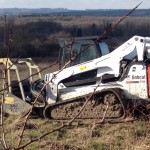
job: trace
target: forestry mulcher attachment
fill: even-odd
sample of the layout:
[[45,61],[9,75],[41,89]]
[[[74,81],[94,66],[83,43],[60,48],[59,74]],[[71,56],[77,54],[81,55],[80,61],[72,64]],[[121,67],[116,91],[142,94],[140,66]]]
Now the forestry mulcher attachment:
[[[44,85],[46,86],[37,101],[38,106],[35,103],[35,107],[38,111],[42,110],[43,116],[50,119],[68,119],[72,118],[80,112],[86,101],[87,101],[85,107],[77,117],[77,119],[95,119],[102,118],[105,113],[105,118],[110,119],[115,119],[125,117],[129,115],[139,117],[143,116],[149,118],[150,102],[149,104],[150,90],[150,38],[148,37],[134,36],[123,44],[112,51],[110,51],[104,39],[96,40],[96,37],[77,38],[71,39],[63,39],[59,40],[61,48],[60,55],[60,70],[55,72],[46,74],[44,80],[38,80],[31,85],[32,92],[34,96],[38,94]],[[32,104],[34,100],[32,97],[28,103]]]
[[[27,103],[32,96],[33,99],[33,96],[31,86],[34,80],[32,74],[35,72],[37,72],[38,78],[41,79],[41,75],[39,66],[35,65],[31,58],[24,58],[17,60],[18,59],[0,58],[0,64],[2,68],[6,68],[6,75],[5,75],[7,80],[5,80],[5,84],[3,87],[5,91],[4,93],[5,97],[4,104],[4,111],[10,114],[18,114],[23,113],[27,111],[32,107]],[[23,66],[28,68],[29,72],[28,70],[29,73],[24,72],[24,74],[28,74],[29,76],[30,77],[26,79],[22,79],[20,74],[20,67],[22,67],[24,67]],[[23,69],[21,68],[21,69],[22,71]],[[0,91],[3,92],[3,90]]]

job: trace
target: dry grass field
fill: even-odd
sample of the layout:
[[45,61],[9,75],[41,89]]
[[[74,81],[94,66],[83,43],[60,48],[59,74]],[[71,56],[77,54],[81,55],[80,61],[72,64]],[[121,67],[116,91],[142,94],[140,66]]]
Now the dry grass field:
[[[141,121],[133,122],[128,123],[126,122],[119,124],[103,124],[94,128],[92,121],[87,125],[77,125],[71,126],[64,128],[59,131],[55,132],[32,144],[25,148],[27,150],[37,150],[35,149],[44,150],[81,150],[150,150],[150,127],[148,122]],[[27,124],[26,129],[23,140],[23,144],[24,144],[31,139],[39,136],[46,132],[47,132],[61,125],[61,122],[37,118],[30,118]],[[6,139],[7,143],[11,148],[16,147],[18,140],[18,136],[22,129],[24,117],[23,119],[17,119],[20,117],[15,116],[11,116],[5,118]]]

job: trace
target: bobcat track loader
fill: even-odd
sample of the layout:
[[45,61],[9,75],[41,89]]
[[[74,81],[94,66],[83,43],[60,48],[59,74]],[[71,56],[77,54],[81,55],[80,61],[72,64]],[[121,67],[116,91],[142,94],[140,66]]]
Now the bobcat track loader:
[[[115,119],[119,118],[124,117],[130,114],[135,115],[135,114],[139,117],[144,114],[149,118],[150,100],[149,102],[150,92],[150,38],[146,37],[134,36],[123,44],[114,50],[110,51],[104,39],[100,41],[94,42],[96,38],[95,37],[77,38],[73,40],[67,39],[61,39],[59,42],[61,47],[60,56],[60,67],[61,71],[58,71],[51,73],[46,74],[44,80],[38,80],[32,84],[32,91],[37,94],[44,85],[46,85],[40,101],[41,106],[34,107],[42,109],[42,113],[46,118],[53,119],[69,119],[74,117],[80,111],[84,104],[87,99],[89,99],[85,107],[82,112],[78,115],[77,119],[93,119],[102,118],[107,109],[106,118],[111,119]],[[65,63],[71,60],[66,66]],[[31,98],[31,103],[33,101]]]

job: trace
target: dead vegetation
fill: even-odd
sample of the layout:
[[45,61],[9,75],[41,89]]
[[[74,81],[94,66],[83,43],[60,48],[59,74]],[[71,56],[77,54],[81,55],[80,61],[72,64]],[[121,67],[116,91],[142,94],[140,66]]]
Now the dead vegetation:
[[[88,125],[76,125],[67,127],[60,130],[47,136],[40,140],[26,147],[25,149],[53,149],[57,150],[61,149],[68,150],[103,150],[107,149],[110,150],[117,149],[150,150],[150,129],[149,122],[141,121],[132,122],[117,124],[102,124],[98,126],[93,126],[91,121]],[[23,142],[25,142],[42,134],[61,125],[61,122],[57,121],[52,121],[43,119],[35,118],[30,118],[26,126],[26,130]],[[21,131],[23,120],[22,121],[16,116],[10,116],[6,118],[5,124],[7,124],[6,129],[6,141],[10,147],[16,147],[19,132]]]

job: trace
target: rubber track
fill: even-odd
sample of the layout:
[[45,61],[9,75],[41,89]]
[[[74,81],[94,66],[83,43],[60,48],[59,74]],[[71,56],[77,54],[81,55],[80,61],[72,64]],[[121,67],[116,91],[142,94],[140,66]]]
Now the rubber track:
[[[69,104],[73,104],[77,102],[80,103],[80,102],[84,104],[84,102],[83,98],[78,99],[65,101],[61,101],[54,104],[48,105],[46,107],[44,111],[44,117],[51,119],[56,119],[56,120],[61,119],[67,119],[66,120],[74,117],[78,112],[77,110],[76,113],[71,115],[71,116],[68,117],[64,115],[62,118],[61,118],[61,114],[63,106],[65,107],[66,106]],[[121,116],[118,117],[124,117],[126,114],[126,107],[128,102],[123,91],[120,89],[116,88],[114,89],[110,89],[104,90],[100,92],[95,93],[93,96],[98,97],[103,97],[103,95],[112,92],[110,93],[114,93],[119,101],[120,104],[118,105],[121,105],[122,111],[123,111]],[[81,116],[78,118],[76,119],[88,119],[86,118],[94,119],[98,119],[103,116],[96,116],[96,118],[94,114],[94,118],[90,117],[88,118],[87,114],[86,113],[84,117],[84,114],[81,118]],[[57,112],[56,118],[55,118],[51,115],[52,114],[50,113],[56,109],[58,109],[58,114]],[[112,120],[119,118],[117,117],[111,117],[113,116],[109,117],[111,118],[107,117],[109,119],[114,119]],[[97,105],[99,105],[99,106],[103,104],[101,103]],[[91,95],[87,95],[86,97],[90,96]],[[69,112],[71,110],[71,106],[70,108]],[[60,118],[59,115],[59,111],[60,113]],[[60,106],[60,111],[59,109]],[[85,107],[86,109],[86,106]],[[92,111],[91,112],[92,114]]]

